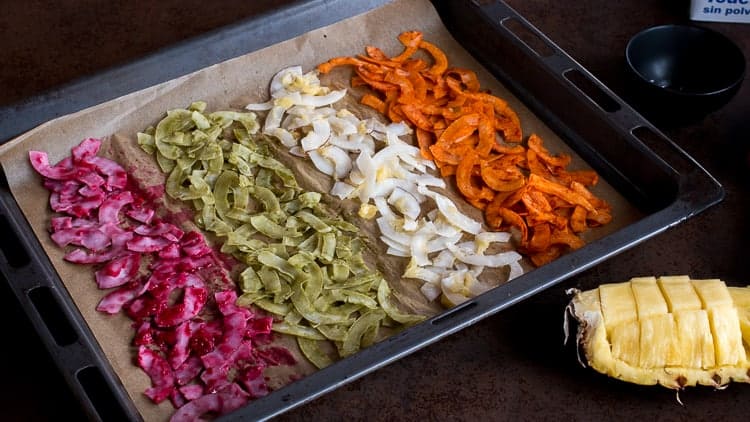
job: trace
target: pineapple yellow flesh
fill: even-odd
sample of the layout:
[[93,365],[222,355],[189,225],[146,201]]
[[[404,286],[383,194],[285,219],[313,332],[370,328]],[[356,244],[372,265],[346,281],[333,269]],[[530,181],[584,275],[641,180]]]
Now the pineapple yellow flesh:
[[681,364],[681,357],[679,352],[676,347],[675,324],[672,314],[665,313],[640,320],[640,352],[639,367],[644,368],[661,368],[669,366],[673,366]]
[[704,309],[709,309],[727,307],[733,307],[733,300],[724,282],[717,279],[711,279],[709,280],[692,280],[692,284],[700,298]]
[[637,320],[637,310],[631,287],[624,284],[618,283],[616,284],[604,284],[599,287],[599,293],[601,304],[601,311],[608,334],[610,329],[622,323],[632,322]]
[[741,364],[746,362],[746,355],[739,323],[739,317],[737,311],[734,307],[710,308],[709,314],[711,330],[714,340],[715,353],[717,366],[729,366]]
[[640,328],[638,321],[625,322],[614,327],[610,335],[610,341],[613,357],[632,365],[638,365],[641,351],[639,346]]
[[577,293],[568,309],[579,322],[578,337],[589,364],[597,371],[630,382],[648,385],[657,383],[674,389],[697,384],[719,386],[735,381],[750,383],[750,288],[728,287],[721,279],[693,280],[686,276],[638,277],[627,282],[602,284],[598,289]]
[[662,293],[668,305],[669,312],[673,313],[677,313],[688,310],[697,310],[702,309],[702,303],[693,286],[688,277],[684,276],[672,276],[670,277],[660,277],[658,283]]
[[728,287],[729,290],[738,311],[738,315],[740,322],[740,327],[743,339],[747,342],[750,337],[750,289],[735,287]]
[[715,355],[714,342],[709,321],[707,312],[702,309],[685,311],[675,314],[677,343],[677,347],[680,351],[682,361],[681,365],[688,368],[705,369],[709,369],[715,366]]
[[666,301],[657,283],[655,278],[640,278],[631,280],[631,286],[636,304],[637,312],[637,316],[639,320],[647,319],[655,315],[661,315],[669,313]]

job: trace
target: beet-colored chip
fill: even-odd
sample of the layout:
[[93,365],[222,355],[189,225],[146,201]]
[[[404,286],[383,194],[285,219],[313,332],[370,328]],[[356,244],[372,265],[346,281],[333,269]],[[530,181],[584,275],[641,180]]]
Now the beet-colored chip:
[[194,331],[189,344],[190,348],[196,355],[201,356],[206,354],[210,352],[214,349],[216,341],[215,336],[210,333],[209,330],[201,327],[196,331]]
[[186,422],[199,420],[201,416],[210,412],[219,412],[222,407],[222,401],[218,394],[215,393],[211,394],[207,394],[189,402],[177,410],[170,420],[172,422]]
[[84,186],[79,188],[77,192],[80,196],[87,198],[97,198],[104,195],[104,192],[98,187]]
[[239,381],[245,388],[245,389],[249,394],[251,398],[258,398],[267,395],[270,391],[263,375],[265,367],[264,365],[255,365],[257,366],[252,366],[243,371],[239,375]]
[[85,162],[92,165],[102,174],[107,176],[107,180],[105,186],[108,190],[123,189],[127,186],[127,174],[121,166],[115,162],[99,156],[93,156],[95,157],[86,158]]
[[145,224],[149,224],[152,220],[155,214],[154,209],[146,208],[140,205],[133,204],[126,212],[127,216],[137,221]]
[[101,142],[95,138],[88,138],[83,140],[80,144],[72,148],[71,153],[71,157],[74,163],[79,163],[86,159],[86,158],[96,156],[101,146]]
[[119,224],[120,222],[119,215],[121,210],[127,205],[133,202],[134,199],[130,191],[125,191],[109,196],[109,198],[102,203],[99,209],[99,222],[102,224]]
[[174,331],[176,339],[172,348],[169,353],[169,360],[170,366],[174,369],[179,368],[187,359],[189,355],[190,349],[191,330],[189,322],[185,321],[178,326]]
[[179,408],[185,405],[188,401],[179,389],[175,388],[173,388],[171,393],[169,397],[169,399],[172,404],[175,408]]
[[134,280],[116,290],[109,293],[100,301],[96,309],[101,312],[112,314],[120,312],[125,305],[144,293],[148,287],[148,281],[144,282],[141,280]]
[[135,235],[133,239],[127,242],[127,249],[136,252],[158,252],[174,242],[161,237],[155,237]]
[[257,355],[270,365],[274,366],[279,365],[293,365],[297,363],[297,362],[293,355],[287,349],[279,347],[268,347],[270,348],[260,349],[256,351]]
[[180,249],[177,243],[172,243],[158,252],[159,258],[164,259],[178,259],[180,256]]
[[186,273],[181,273],[176,277],[171,278],[165,282],[161,282],[156,293],[159,299],[166,303],[173,290],[183,288],[183,293],[180,301],[171,306],[167,306],[160,310],[155,316],[155,323],[161,327],[167,327],[176,326],[196,316],[203,307],[206,302],[208,295],[204,282],[197,275]]
[[[137,321],[145,319],[153,313],[151,312],[153,299],[146,296],[142,296],[135,299],[122,307],[126,315],[132,319]],[[150,321],[149,324],[150,327]]]
[[199,233],[194,231],[189,233],[185,236],[182,248],[186,255],[193,257],[200,257],[209,254],[211,254],[211,250],[206,243],[204,237]]
[[244,313],[247,319],[250,315],[248,309],[236,306],[235,302],[237,298],[236,292],[229,290],[226,291],[218,292],[214,295],[217,304],[221,313],[226,316],[236,313]]
[[84,184],[85,186],[79,189],[78,193],[84,196],[92,196],[81,191],[87,188],[91,189],[95,189],[96,191],[100,191],[99,187],[104,186],[106,182],[101,176],[94,172],[83,172],[78,175],[77,180]]
[[154,343],[153,337],[151,331],[151,323],[147,321],[143,321],[139,324],[137,324],[136,333],[133,343],[137,346],[146,346],[150,345]]
[[60,229],[51,234],[51,238],[59,247],[64,247],[70,244],[78,246],[83,246],[94,251],[99,251],[107,248],[110,244],[110,238],[96,227],[88,228],[72,227]]
[[134,253],[130,253],[108,262],[108,263],[95,273],[96,282],[100,289],[106,289],[120,286],[132,280],[137,275],[140,265],[141,259],[141,255]]
[[211,391],[216,391],[230,384],[229,376],[230,366],[228,365],[222,365],[204,369],[199,378],[205,385],[206,391],[213,392]]
[[179,241],[185,233],[175,225],[160,221],[155,224],[145,224],[135,227],[133,231],[137,234],[144,236],[158,237],[162,237],[170,241],[175,242]]
[[253,338],[260,335],[266,335],[270,334],[273,322],[273,317],[260,317],[252,320],[248,322],[247,328],[245,334],[246,338]]
[[48,155],[44,152],[36,151],[30,151],[29,156],[31,164],[38,173],[47,178],[57,180],[69,180],[75,177],[78,171],[77,168],[61,166],[50,166],[48,159]]
[[152,387],[146,390],[145,394],[153,401],[157,404],[169,397],[174,388],[174,375],[166,360],[157,353],[150,349],[144,346],[140,346],[138,352],[138,365],[150,376],[152,383]]
[[203,395],[203,386],[196,384],[191,384],[180,387],[179,390],[187,400],[193,400],[198,398]]
[[185,385],[191,381],[198,377],[203,368],[202,364],[200,360],[197,356],[191,356],[179,367],[174,371],[176,385]]
[[221,413],[227,413],[235,410],[243,406],[249,399],[248,393],[244,391],[236,384],[232,384],[218,392],[222,402]]
[[[50,206],[54,211],[68,214],[77,217],[87,217],[91,215],[94,210],[98,209],[106,196],[102,193],[98,195],[83,197],[76,192],[72,194],[65,192],[55,192],[50,195]],[[78,186],[73,187],[77,189]]]
[[93,253],[88,253],[81,249],[75,249],[64,256],[65,260],[73,263],[82,264],[97,264],[106,262],[118,256],[118,251],[113,251],[111,250],[100,253],[92,252]]
[[73,221],[71,217],[67,216],[63,216],[61,217],[55,217],[51,218],[51,230],[53,233],[60,230],[69,229],[73,227]]

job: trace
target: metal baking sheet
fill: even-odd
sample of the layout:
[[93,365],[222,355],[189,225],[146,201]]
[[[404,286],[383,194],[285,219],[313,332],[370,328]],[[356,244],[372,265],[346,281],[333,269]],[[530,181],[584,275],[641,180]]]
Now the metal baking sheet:
[[[328,367],[254,402],[222,419],[265,419],[302,404],[476,322],[642,242],[720,201],[724,194],[719,184],[686,154],[502,1],[433,1],[437,9],[453,36],[579,155],[644,214],[639,220],[547,265]],[[350,2],[341,0],[302,2],[257,19],[236,25],[26,102],[0,110],[0,139],[5,141],[44,122],[176,77],[281,41],[387,3],[383,1]],[[0,187],[0,216],[11,234],[2,238],[4,255],[0,258],[0,269],[73,390],[93,419],[140,419],[139,414],[30,229],[5,182]],[[49,307],[57,309],[68,324],[61,324],[50,317]],[[198,56],[190,53],[197,49],[209,53]]]

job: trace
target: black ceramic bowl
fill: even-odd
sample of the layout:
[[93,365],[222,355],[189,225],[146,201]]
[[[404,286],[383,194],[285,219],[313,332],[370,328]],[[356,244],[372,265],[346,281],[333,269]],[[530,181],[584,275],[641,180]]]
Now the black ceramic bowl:
[[648,117],[663,122],[683,122],[702,117],[726,104],[737,92],[745,76],[745,59],[739,47],[720,33],[701,27],[685,25],[664,25],[649,28],[635,35],[628,43],[626,49],[626,60],[633,77],[631,94],[637,101],[636,107]]

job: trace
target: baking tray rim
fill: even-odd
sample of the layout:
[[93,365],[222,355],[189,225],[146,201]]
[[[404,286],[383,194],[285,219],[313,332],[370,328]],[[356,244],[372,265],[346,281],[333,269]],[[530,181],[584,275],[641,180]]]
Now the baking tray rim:
[[[658,234],[717,203],[723,198],[724,193],[717,181],[693,160],[697,174],[710,182],[704,193],[710,195],[705,202],[697,205],[684,197],[697,193],[681,182],[675,201],[664,208],[647,215],[634,223],[515,280],[450,310],[445,311],[425,322],[402,332],[333,365],[278,390],[223,418],[227,420],[247,416],[263,419],[271,417],[311,400],[445,337],[562,281]],[[125,70],[130,71],[141,66],[147,67],[155,59],[182,51],[198,43],[222,38],[222,34],[239,30],[250,24],[278,15],[293,20],[293,13],[308,13],[330,1],[312,0],[280,9],[273,13],[256,17],[159,51],[143,59],[92,76],[17,104],[0,109],[0,116],[10,109],[15,117],[32,114],[38,116],[38,108],[58,102],[60,97],[72,92],[84,93]],[[7,119],[0,120],[0,143],[9,141],[8,137],[17,126],[9,125]],[[90,332],[78,332],[90,347],[99,347]],[[72,301],[59,280],[51,280],[52,285],[62,289],[62,301]],[[379,0],[360,3],[368,10],[388,2]],[[16,272],[8,269],[6,261],[0,259],[0,266],[5,274]],[[32,253],[34,264],[44,267],[51,264],[42,262]],[[312,28],[307,28],[303,33],[332,22],[316,22]],[[20,221],[15,221],[14,230],[25,229]],[[27,314],[33,312],[28,303],[22,302]],[[57,360],[58,367],[64,372],[70,369]],[[53,356],[54,344],[46,341],[46,345]],[[633,239],[631,232],[639,232],[642,236]],[[349,4],[344,0],[334,0],[334,3]],[[263,45],[251,49],[242,54],[267,46]],[[7,213],[7,204],[3,203],[3,214]],[[692,160],[683,150],[677,152]],[[363,12],[357,8],[350,16]],[[13,280],[6,276],[13,289]],[[76,111],[68,109],[63,115]],[[217,62],[235,57],[220,58]],[[585,260],[591,254],[595,259]],[[72,312],[78,312],[74,304]],[[284,40],[275,40],[270,45]],[[25,231],[20,237],[29,235]],[[477,8],[484,6],[474,3]],[[32,235],[31,242],[37,241]]]

